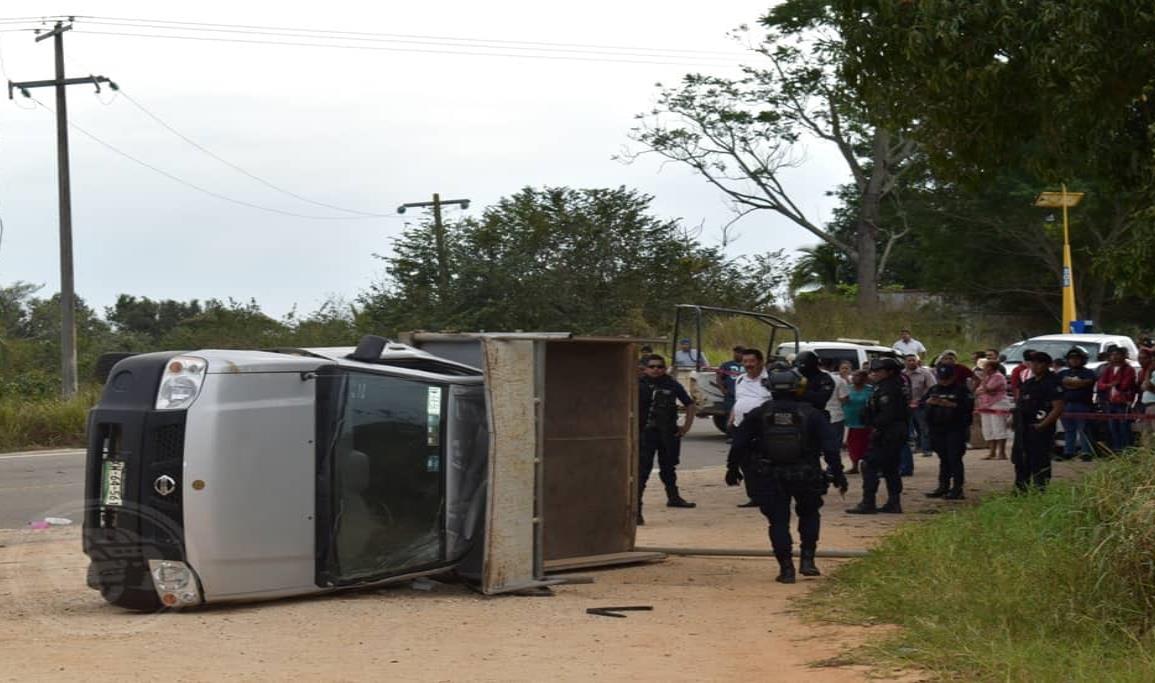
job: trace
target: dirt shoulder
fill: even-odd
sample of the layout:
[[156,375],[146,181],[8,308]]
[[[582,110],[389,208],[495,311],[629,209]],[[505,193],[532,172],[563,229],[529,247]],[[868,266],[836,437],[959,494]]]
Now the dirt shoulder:
[[[0,680],[59,678],[211,680],[226,677],[254,680],[300,678],[330,680],[620,680],[752,680],[859,681],[869,674],[860,667],[815,667],[814,662],[833,658],[879,633],[878,629],[808,624],[799,619],[792,600],[827,579],[808,579],[790,587],[776,584],[772,559],[673,557],[662,563],[582,573],[595,579],[594,584],[559,586],[552,597],[481,597],[458,585],[444,584],[427,593],[407,587],[150,616],[133,615],[108,606],[83,583],[86,564],[76,528],[0,532]],[[737,509],[741,490],[724,487],[720,468],[685,473],[682,494],[700,504],[696,510],[668,510],[655,489],[647,497],[647,526],[639,530],[638,545],[768,548],[765,521],[756,510]],[[854,501],[827,496],[820,548],[865,549],[894,527],[965,503],[928,501],[920,494],[933,488],[936,460],[918,458],[915,477],[908,480],[908,515],[857,517],[842,512]],[[1010,464],[980,461],[974,451],[968,457],[970,502],[981,493],[1009,486]],[[586,608],[610,605],[652,605],[655,610],[617,619],[586,615]],[[1059,465],[1061,473],[1085,470],[1086,466]],[[820,568],[832,571],[840,561],[820,560]],[[852,479],[851,498],[859,483]]]

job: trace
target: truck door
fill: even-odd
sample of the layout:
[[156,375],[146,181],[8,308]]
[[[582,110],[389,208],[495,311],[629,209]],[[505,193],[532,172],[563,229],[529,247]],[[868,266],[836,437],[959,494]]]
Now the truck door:
[[356,585],[447,566],[445,523],[445,420],[448,385],[334,366],[317,370],[317,397],[316,578],[318,587]]

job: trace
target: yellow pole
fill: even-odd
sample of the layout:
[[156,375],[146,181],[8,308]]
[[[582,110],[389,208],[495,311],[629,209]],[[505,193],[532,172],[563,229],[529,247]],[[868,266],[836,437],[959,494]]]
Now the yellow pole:
[[1077,318],[1074,282],[1069,237],[1069,226],[1066,185],[1062,184],[1063,238],[1063,266],[1062,289],[1062,315],[1063,319],[1061,333],[1070,333],[1071,325]]

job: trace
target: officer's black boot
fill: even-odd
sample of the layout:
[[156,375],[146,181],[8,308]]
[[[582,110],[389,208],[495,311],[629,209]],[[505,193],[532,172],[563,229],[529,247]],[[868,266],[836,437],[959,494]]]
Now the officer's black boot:
[[949,493],[949,489],[945,484],[940,483],[934,491],[926,493],[926,497],[931,498],[941,498],[945,497]]
[[680,508],[696,508],[696,503],[687,501],[680,496],[677,486],[671,486],[666,488],[667,496],[667,507]]
[[775,550],[775,556],[779,564],[780,570],[779,574],[775,580],[780,583],[789,584],[795,583],[796,578],[796,574],[791,553],[790,551],[781,552]]
[[903,511],[901,505],[900,497],[896,495],[889,498],[885,504],[882,507],[878,508],[878,512],[883,513],[901,514]]
[[820,576],[820,572],[815,563],[816,548],[812,547],[801,547],[800,560],[798,571],[804,576]]

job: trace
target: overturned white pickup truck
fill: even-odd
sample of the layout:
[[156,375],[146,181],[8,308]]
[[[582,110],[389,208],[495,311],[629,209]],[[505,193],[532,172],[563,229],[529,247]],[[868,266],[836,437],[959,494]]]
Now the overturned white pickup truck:
[[[376,337],[366,337],[357,348],[152,353],[123,358],[111,370],[101,399],[90,415],[83,543],[91,561],[87,582],[113,604],[136,610],[195,606],[207,602],[274,598],[398,580],[452,569],[477,581],[486,592],[502,592],[549,584],[545,571],[580,556],[585,564],[643,559],[632,555],[636,498],[635,353],[630,339],[583,340],[562,335],[464,335],[438,339],[476,362],[462,362]],[[606,418],[572,413],[574,401],[557,392],[581,394],[583,374],[602,389],[607,378],[622,389]],[[587,490],[569,491],[575,481]]]

